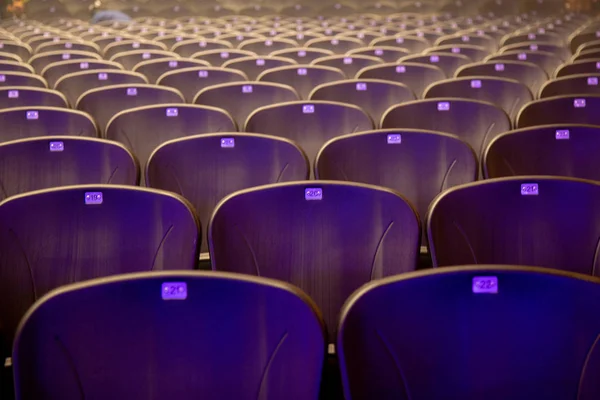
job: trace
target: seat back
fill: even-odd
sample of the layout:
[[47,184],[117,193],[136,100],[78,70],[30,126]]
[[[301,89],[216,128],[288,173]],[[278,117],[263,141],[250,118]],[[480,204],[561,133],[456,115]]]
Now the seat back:
[[184,69],[186,68],[201,67],[201,66],[205,67],[209,66],[209,64],[200,60],[186,59],[181,59],[170,57],[172,58],[166,58],[152,59],[140,62],[133,67],[133,71],[144,75],[150,83],[156,83],[159,78],[164,74],[171,71]]
[[330,56],[334,54],[333,51],[324,49],[316,48],[296,47],[296,48],[274,51],[269,55],[273,56],[289,58],[295,60],[299,64],[303,64],[307,65],[316,59],[326,56]]
[[60,92],[52,90],[40,88],[17,86],[19,87],[0,87],[0,109],[3,109],[19,107],[36,107],[40,106],[49,107],[68,107],[67,100]]
[[502,178],[459,186],[442,193],[432,204],[428,218],[428,235],[430,249],[434,266],[485,264],[528,265],[567,270],[592,275],[599,275],[597,251],[600,232],[600,205],[600,183],[578,179],[538,176],[522,176],[520,177]]
[[445,74],[439,67],[431,65],[412,63],[406,63],[393,63],[365,68],[357,73],[357,79],[376,79],[390,81],[405,84],[414,92],[417,98],[421,98],[426,88],[432,83],[446,78]]
[[548,76],[552,76],[557,68],[561,65],[562,61],[559,57],[552,53],[541,51],[535,51],[525,50],[527,51],[516,50],[494,55],[492,55],[485,59],[486,62],[492,61],[497,63],[505,60],[522,61],[530,62],[539,66],[546,72]]
[[528,86],[533,94],[537,94],[541,86],[549,77],[542,68],[530,62],[502,60],[504,61],[472,63],[464,66],[456,70],[455,77],[474,77],[483,76],[505,78],[516,80]]
[[102,60],[101,56],[97,53],[85,51],[70,50],[68,51],[56,51],[33,55],[29,61],[29,63],[39,75],[48,65],[56,62],[68,60],[89,59],[93,59]]
[[582,60],[570,63],[564,64],[557,68],[555,75],[557,77],[563,77],[571,75],[584,74],[593,74],[600,73],[600,60]]
[[520,129],[501,134],[491,141],[484,155],[482,162],[485,178],[491,178],[534,175],[547,175],[580,178],[600,181],[600,161],[597,155],[600,150],[600,127],[590,125],[569,124],[565,125],[550,125]]
[[321,84],[342,80],[346,78],[343,72],[336,68],[321,66],[316,66],[298,65],[296,66],[289,66],[276,68],[265,71],[258,76],[257,80],[260,81],[278,83],[292,86],[302,99],[307,99],[314,88]]
[[[392,277],[365,285],[347,301],[340,319],[338,347],[345,398],[364,399],[428,399],[445,398],[449,392],[458,399],[484,398],[491,400],[528,400],[534,392],[536,399],[545,400],[577,397],[591,399],[600,396],[600,385],[595,378],[600,372],[600,353],[597,343],[600,322],[594,317],[599,312],[600,280],[580,275],[528,267],[481,266],[448,268],[423,271]],[[436,354],[428,358],[424,354]]]
[[178,90],[184,95],[186,102],[191,103],[195,97],[202,89],[215,85],[232,82],[246,81],[249,78],[243,73],[234,69],[215,67],[195,67],[181,70],[167,72],[160,77],[157,82],[158,85],[171,87]]
[[23,139],[0,144],[0,181],[1,185],[0,200],[22,193],[63,186],[86,184],[100,184],[137,185],[139,178],[139,167],[136,159],[125,147],[117,143],[93,138],[62,136],[53,136],[49,137]]
[[[322,365],[325,354],[324,328],[321,316],[313,302],[303,293],[291,285],[266,279],[231,274],[181,271],[177,272],[142,273],[91,281],[63,288],[48,295],[28,314],[20,327],[14,350],[15,381],[17,398],[46,400],[82,396],[97,398],[143,398],[176,396],[181,399],[203,398],[210,400],[224,399],[289,398],[305,400],[318,398]],[[78,391],[72,373],[85,374],[85,387]],[[115,365],[114,360],[125,345],[128,356]],[[154,372],[162,379],[153,379],[144,372],[155,362]],[[234,373],[240,384],[231,385],[223,383]],[[165,324],[163,320],[176,318],[178,328]],[[111,335],[98,328],[99,324],[111,326]]]
[[[265,135],[241,133],[225,133],[218,134],[206,134],[173,140],[162,144],[154,150],[147,164],[146,184],[150,187],[171,191],[183,195],[193,204],[201,222],[207,224],[215,207],[227,195],[240,190],[263,185],[282,182],[306,180],[309,176],[309,162],[302,150],[295,144],[288,140]],[[208,251],[208,244],[204,241],[201,248],[202,252]]]
[[128,85],[115,85],[89,90],[80,97],[77,103],[77,108],[88,113],[93,116],[99,127],[100,132],[104,132],[111,119],[117,114],[125,110],[148,105],[163,104],[175,104],[184,102],[183,96],[175,89],[155,85],[137,84],[132,84]]
[[284,66],[295,65],[296,61],[290,58],[268,56],[264,57],[256,56],[258,57],[244,57],[228,61],[223,64],[223,68],[231,68],[242,72],[247,76],[249,80],[256,80],[259,75],[266,70]]
[[47,88],[47,84],[45,80],[41,77],[32,73],[28,73],[12,71],[0,71],[0,87],[10,87],[19,86],[28,87]]
[[260,133],[286,138],[296,142],[306,153],[312,164],[318,151],[326,141],[337,136],[374,129],[373,123],[369,116],[362,110],[355,106],[347,104],[323,101],[317,101],[307,102],[297,101],[259,108],[248,117],[244,131]]
[[335,339],[335,323],[344,300],[361,285],[373,279],[413,270],[419,253],[420,231],[418,218],[410,205],[397,192],[374,186],[328,181],[308,182],[308,181],[264,186],[235,193],[225,199],[217,206],[209,225],[208,238],[213,269],[268,277],[289,282],[306,291],[322,311],[330,334],[330,343]]
[[97,127],[94,121],[90,116],[83,112],[64,108],[44,107],[19,107],[2,110],[0,110],[0,125],[2,128],[0,131],[0,142],[22,139],[41,136],[57,136],[61,135],[91,137],[98,137]]
[[310,65],[321,65],[336,68],[342,71],[348,79],[352,79],[362,69],[370,66],[382,64],[382,60],[373,56],[357,55],[349,55],[336,55],[319,58],[313,61]]
[[600,93],[599,95],[569,96],[561,96],[542,99],[528,103],[518,114],[516,125],[519,128],[532,127],[530,126],[553,124],[585,124],[600,125],[600,114],[596,112],[600,104]]
[[198,255],[199,229],[197,219],[188,203],[175,194],[126,186],[104,185],[82,185],[43,190],[12,197],[0,203],[0,243],[5,250],[0,255],[0,285],[5,306],[1,309],[2,327],[2,336],[11,339],[19,321],[30,306],[48,291],[66,284],[101,277],[132,272],[153,271],[168,269],[194,269]]
[[[212,86],[204,89],[195,96],[194,103],[204,105],[220,108],[227,111],[233,118],[239,128],[243,128],[248,117],[252,112],[261,107],[287,102],[300,100],[298,95],[292,87],[286,85],[266,82],[236,82]],[[232,101],[233,98],[237,98],[237,101]]]
[[73,60],[61,61],[52,63],[45,67],[41,74],[47,81],[50,88],[54,88],[57,81],[64,76],[71,73],[94,70],[122,70],[123,68],[119,63],[104,60],[86,59],[79,60]]
[[599,84],[600,74],[600,70],[599,73],[591,74],[583,74],[571,75],[559,78],[556,78],[545,83],[540,90],[539,98],[545,98],[558,96],[575,95],[579,95],[583,96],[588,95],[600,95],[600,88]]
[[439,52],[428,54],[417,54],[404,57],[399,60],[400,63],[409,62],[421,64],[434,65],[441,69],[447,77],[452,77],[457,69],[462,66],[468,64],[473,61],[468,57],[461,54]]

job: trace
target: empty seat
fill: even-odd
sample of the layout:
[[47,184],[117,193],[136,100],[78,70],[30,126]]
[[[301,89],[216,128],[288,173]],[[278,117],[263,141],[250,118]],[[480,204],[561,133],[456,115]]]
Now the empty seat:
[[404,63],[396,63],[384,64],[363,69],[357,73],[357,79],[377,79],[395,82],[404,84],[411,88],[417,97],[422,97],[424,90],[432,83],[446,78],[445,74],[438,66],[414,63]]
[[502,53],[510,51],[542,51],[552,53],[556,55],[563,61],[565,61],[569,59],[571,55],[568,49],[562,46],[548,42],[535,42],[533,43],[519,43],[506,46],[499,50],[499,53]]
[[573,96],[561,96],[542,99],[531,102],[524,107],[520,112],[517,118],[516,127],[521,128],[539,125],[556,124],[585,124],[600,125],[600,114],[596,111],[600,105],[600,95],[591,95],[579,96],[575,95]]
[[0,71],[14,72],[29,73],[33,74],[34,72],[33,68],[28,64],[22,62],[14,61],[2,60],[0,63]]
[[[583,399],[599,396],[597,380],[599,360],[597,341],[600,324],[594,317],[598,312],[600,296],[600,280],[575,274],[529,267],[483,266],[479,267],[460,267],[421,271],[372,282],[364,286],[347,300],[340,317],[338,347],[345,397],[356,399],[441,399],[451,393],[454,398],[468,399],[483,398],[491,400],[527,400],[533,392],[536,399],[547,400],[572,397],[576,393]],[[489,317],[489,323],[480,323]],[[391,306],[409,304],[413,306]],[[537,317],[533,324],[532,315]]]
[[269,55],[288,58],[293,59],[299,64],[309,64],[316,59],[326,56],[330,56],[333,55],[333,52],[329,50],[317,48],[292,48],[290,49],[274,51]]
[[376,186],[330,181],[317,181],[269,185],[235,193],[225,198],[216,208],[209,225],[208,234],[212,265],[215,270],[241,273],[273,278],[289,282],[305,290],[321,309],[328,328],[330,343],[335,337],[335,322],[344,301],[354,290],[370,280],[413,270],[419,250],[420,234],[419,221],[411,206],[396,192]]
[[47,88],[47,84],[45,80],[41,77],[32,73],[28,73],[11,71],[0,71],[0,87],[13,87],[17,86],[28,87]]
[[158,104],[132,108],[118,112],[111,119],[106,128],[106,138],[123,143],[130,149],[139,161],[143,169],[149,157],[153,150],[164,142],[171,140],[199,134],[236,131],[235,124],[229,115],[223,110],[211,107],[183,104]]
[[255,80],[263,71],[270,69],[284,66],[295,65],[296,63],[293,59],[289,58],[269,56],[262,57],[260,56],[253,56],[249,57],[243,57],[228,61],[223,64],[223,68],[235,69],[243,72],[247,76],[249,80]]
[[565,125],[550,125],[514,130],[500,135],[490,142],[482,161],[485,178],[493,178],[534,175],[546,175],[572,177],[600,181],[600,159],[598,155],[600,148],[600,127],[590,125],[569,124]]
[[372,79],[366,79],[362,80],[347,80],[324,84],[316,87],[310,95],[310,100],[322,100],[353,104],[359,107],[368,113],[376,124],[378,124],[386,110],[392,106],[405,102],[411,101],[415,99],[415,95],[409,87],[403,84],[394,82]]
[[489,52],[494,52],[497,48],[497,44],[496,40],[492,37],[488,35],[484,34],[462,34],[458,34],[450,35],[439,38],[435,43],[435,46],[456,46],[469,45],[482,47]]
[[431,43],[426,39],[415,36],[405,36],[400,35],[398,36],[388,36],[376,39],[371,42],[369,46],[372,47],[386,46],[399,47],[405,49],[414,54],[419,53],[430,47],[431,47]]
[[263,81],[284,84],[292,86],[303,99],[307,98],[315,87],[321,84],[346,79],[344,74],[340,69],[323,66],[312,66],[301,65],[295,66],[280,67],[265,71],[258,76],[257,81]]
[[244,50],[250,51],[260,56],[261,55],[265,56],[275,51],[288,49],[297,47],[298,43],[292,40],[286,39],[271,38],[267,39],[250,39],[243,42],[238,46],[239,49]]
[[28,44],[24,43],[20,43],[13,41],[8,41],[2,40],[4,41],[0,41],[0,50],[3,52],[16,55],[23,61],[28,61],[33,53],[32,48]]
[[449,98],[453,97],[486,101],[495,104],[503,109],[513,120],[524,105],[533,99],[531,92],[525,85],[515,80],[503,78],[491,77],[465,77],[463,78],[455,78],[437,82],[428,87],[424,96],[426,98]]
[[110,60],[117,62],[123,65],[125,69],[133,70],[136,65],[144,61],[150,60],[171,59],[179,57],[175,53],[167,51],[157,50],[132,50],[134,51],[122,52],[114,55]]
[[373,123],[370,117],[361,109],[355,105],[323,101],[313,101],[309,102],[298,101],[263,107],[255,111],[249,116],[244,129],[247,132],[261,133],[286,138],[297,142],[306,153],[312,164],[318,151],[327,140],[337,136],[374,129]]
[[97,127],[91,117],[85,113],[78,111],[64,108],[42,107],[20,107],[0,110],[0,125],[2,128],[0,131],[0,142],[4,142],[14,140],[42,136],[57,136],[62,135],[92,137],[98,137]]
[[471,61],[476,62],[480,61],[486,58],[491,53],[483,47],[471,45],[444,45],[442,46],[437,46],[426,50],[425,54],[439,53],[443,53],[460,54],[467,56]]
[[167,72],[158,79],[157,84],[174,88],[180,91],[184,96],[186,101],[191,103],[198,92],[207,87],[225,83],[234,82],[247,81],[248,77],[242,72],[234,69],[215,67],[196,67]]
[[471,62],[470,58],[462,54],[444,53],[440,52],[440,53],[410,55],[402,58],[397,62],[402,63],[406,62],[431,65],[439,67],[444,72],[447,77],[452,77],[458,68]]
[[[300,100],[298,95],[292,87],[280,84],[265,82],[235,82],[211,86],[204,89],[198,93],[194,99],[194,104],[206,105],[216,107],[225,110],[232,116],[238,127],[242,129],[249,115],[255,110],[261,107],[280,103]],[[236,102],[231,100],[236,98]]]
[[67,100],[64,95],[56,91],[47,89],[30,87],[0,87],[0,109],[4,109],[18,107],[33,107],[37,106],[60,107],[68,107]]
[[[276,137],[256,134],[224,132],[220,134],[205,134],[169,141],[159,146],[153,152],[148,162],[146,179],[148,186],[181,194],[185,196],[194,206],[201,221],[208,221],[216,205],[226,196],[237,191],[267,184],[309,179],[309,163],[306,156],[296,144],[288,140]],[[208,250],[207,244],[202,242],[202,253]]]
[[93,116],[98,125],[100,132],[104,132],[110,120],[117,114],[122,111],[142,106],[160,104],[183,103],[184,99],[180,92],[174,89],[160,86],[143,84],[131,84],[129,85],[114,85],[90,90],[84,93],[79,99],[77,103],[77,109],[84,111]]
[[487,62],[495,62],[497,63],[503,61],[526,61],[537,65],[543,69],[549,76],[553,75],[557,67],[561,65],[562,61],[559,57],[552,53],[541,51],[523,51],[517,50],[489,56],[484,60]]
[[354,49],[346,53],[350,56],[363,55],[376,57],[380,59],[385,63],[395,63],[399,59],[405,56],[409,55],[409,50],[400,48],[388,46],[379,46],[375,47],[369,47]]
[[54,88],[57,81],[64,76],[71,73],[84,71],[97,70],[122,70],[123,68],[119,63],[103,60],[83,59],[81,60],[69,60],[52,63],[45,67],[41,74],[47,81],[50,88]]
[[29,61],[30,64],[38,74],[42,73],[45,67],[55,62],[68,60],[91,59],[101,60],[101,56],[96,53],[81,51],[77,51],[55,51],[34,55]]
[[0,51],[0,60],[5,61],[10,61],[22,63],[23,61],[18,55],[10,53]]
[[[300,290],[286,283],[254,277],[211,272],[178,272],[146,273],[95,280],[67,287],[45,297],[27,317],[19,329],[14,351],[16,389],[18,398],[46,400],[72,397],[70,361],[83,370],[97,371],[86,378],[86,387],[80,391],[91,398],[139,398],[176,396],[181,399],[191,399],[200,396],[208,400],[231,399],[249,400],[257,396],[306,400],[318,398],[323,361],[325,357],[324,329],[322,318],[314,303]],[[153,363],[160,379],[147,380],[147,374],[130,373],[144,370]],[[129,355],[116,367],[113,362],[125,344]],[[223,382],[234,373],[245,385],[228,385]],[[163,321],[177,316],[179,329],[174,329]],[[112,327],[110,336],[98,328],[99,323]],[[175,366],[166,366],[174,359],[178,360]]]
[[55,51],[69,51],[74,50],[85,51],[90,52],[101,53],[101,49],[98,45],[92,42],[88,42],[69,40],[59,40],[55,41],[43,43],[38,46],[35,51],[36,54],[40,54]]
[[171,50],[176,53],[183,57],[189,57],[198,52],[202,51],[223,49],[223,50],[232,48],[232,45],[228,42],[220,40],[214,39],[194,39],[192,40],[188,40],[182,41],[174,45]]
[[200,60],[168,58],[160,58],[158,59],[152,59],[140,62],[134,66],[132,70],[145,76],[150,83],[156,83],[159,78],[164,74],[171,71],[203,66],[202,67],[210,66],[209,64]]
[[10,306],[2,309],[2,336],[10,340],[20,319],[35,301],[51,290],[69,283],[130,272],[153,271],[169,269],[194,269],[198,255],[198,240],[200,233],[197,218],[188,203],[176,194],[127,186],[103,185],[80,185],[37,191],[9,198],[0,203],[0,243],[4,249],[0,258],[0,284],[3,296],[10,300]]
[[571,75],[551,80],[545,83],[540,90],[539,98],[544,98],[556,96],[575,95],[600,95],[600,88],[599,84],[600,74],[600,70],[599,73],[591,74],[585,74]]
[[385,129],[390,128],[421,129],[448,133],[456,135],[470,144],[478,156],[482,154],[489,141],[499,134],[511,130],[511,123],[507,114],[500,108],[490,103],[474,100],[450,98],[436,99],[422,100],[406,103],[390,108],[382,118],[381,127]]
[[202,51],[195,53],[190,57],[201,60],[208,62],[211,66],[221,66],[227,61],[241,58],[246,57],[256,56],[256,54],[252,52],[243,50],[225,49],[219,49],[213,50]]
[[81,137],[61,136],[52,136],[17,140],[0,144],[0,180],[2,187],[0,194],[0,200],[22,193],[62,186],[85,184],[106,184],[137,185],[139,177],[139,168],[137,162],[131,153],[123,146],[117,143],[99,139]]
[[332,51],[336,54],[344,54],[353,49],[365,47],[365,43],[358,39],[347,37],[327,37],[323,38],[317,38],[310,40],[304,45],[309,48],[319,48]]
[[423,130],[397,129],[363,132],[334,138],[327,142],[320,151],[315,162],[315,175],[317,179],[349,181],[369,184],[391,188],[404,196],[416,209],[421,218],[425,217],[431,201],[441,192],[451,187],[476,180],[478,173],[478,161],[472,148],[464,141],[453,135]]
[[135,39],[129,39],[127,40],[117,41],[109,44],[103,49],[104,54],[104,58],[108,59],[112,59],[116,55],[120,53],[131,51],[142,50],[152,51],[153,50],[164,51],[168,50],[164,44],[158,42],[142,41]]
[[583,51],[574,55],[573,56],[570,60],[572,62],[580,61],[588,59],[596,60],[600,58],[600,49],[596,48],[588,50],[584,51]]
[[128,71],[114,70],[110,69],[106,70],[100,70],[84,71],[69,73],[58,79],[55,85],[55,89],[65,94],[70,104],[74,107],[81,96],[89,90],[119,84],[143,84],[147,83],[147,79],[142,74]]
[[571,75],[584,74],[591,74],[600,73],[600,60],[591,59],[593,60],[582,60],[564,64],[557,68],[555,75],[557,77],[563,77]]
[[489,180],[458,186],[443,193],[435,200],[429,211],[427,227],[430,249],[434,266],[481,264],[499,264],[536,266],[559,269],[594,275],[600,274],[596,256],[600,232],[599,213],[600,183],[580,179],[540,176],[522,176]]
[[354,78],[357,73],[364,68],[382,64],[382,60],[376,57],[360,55],[333,55],[335,56],[330,56],[319,58],[313,61],[310,65],[321,65],[336,68],[342,71],[348,79]]
[[537,94],[541,86],[549,77],[542,68],[530,62],[516,61],[511,61],[507,60],[500,62],[483,62],[470,64],[460,67],[455,74],[456,77],[471,77],[486,76],[513,79],[518,81],[528,86],[533,93]]

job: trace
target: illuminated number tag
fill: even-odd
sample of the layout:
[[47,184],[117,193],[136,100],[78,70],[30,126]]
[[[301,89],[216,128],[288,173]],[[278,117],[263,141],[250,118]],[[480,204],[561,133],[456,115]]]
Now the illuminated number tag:
[[468,42],[470,41],[470,37],[468,36],[462,36],[461,40],[464,42]]
[[[301,33],[299,34],[298,35],[297,33],[296,38],[300,40],[304,39],[305,35]],[[307,54],[303,51],[299,52],[302,53]]]
[[151,58],[151,54],[149,53],[143,53],[142,55],[142,59],[149,59]]
[[38,111],[27,111],[26,114],[26,119],[29,120],[37,120],[39,119],[39,115]]
[[568,140],[570,137],[570,131],[568,130],[556,130],[555,134],[555,138],[558,140]]
[[529,33],[528,35],[528,39],[531,40],[535,40],[536,38],[536,34],[532,33]]
[[305,57],[306,55],[306,51],[298,51],[297,56],[300,57]]
[[596,69],[599,69],[600,71],[600,62],[596,62]]
[[585,108],[586,106],[586,99],[575,99],[573,104],[574,106],[574,108]]
[[405,73],[406,71],[406,67],[404,66],[396,66],[396,73]]
[[462,49],[458,48],[455,47],[451,49],[451,52],[455,54],[459,53],[462,51],[460,50]]
[[200,70],[199,72],[198,70],[198,77],[203,78],[207,78],[209,74],[208,71],[204,70]]
[[538,184],[534,183],[523,183],[525,184],[521,184],[521,195],[538,195],[539,193],[539,188]]
[[302,110],[303,113],[306,114],[310,114],[314,113],[315,109],[314,105],[303,105]]
[[19,91],[17,90],[12,90],[8,91],[8,98],[19,98]]
[[505,65],[503,64],[495,64],[495,71],[504,71],[505,69]]
[[175,39],[176,42],[179,42],[183,40],[183,37],[179,36],[178,35]]
[[120,36],[115,37],[115,42],[119,42],[123,40],[124,39]]
[[140,47],[140,43],[138,42],[133,42],[132,44],[132,48],[135,48],[136,49]]
[[265,40],[265,46],[272,46],[273,42],[271,40],[267,40],[266,42]]
[[374,54],[377,56],[382,56],[384,54],[384,50],[380,49],[375,49]]
[[337,45],[339,44],[339,40],[337,39],[333,39],[332,41],[331,39],[331,44],[333,45]]
[[323,192],[321,188],[306,188],[305,191],[305,199],[308,200],[322,200],[323,196]]
[[356,91],[367,91],[367,83],[357,83],[356,86]]
[[79,66],[80,66],[80,69],[89,69],[89,63],[87,62],[81,62]]
[[449,111],[450,109],[450,103],[448,102],[439,102],[437,105],[437,110],[440,111]]
[[126,92],[127,96],[137,96],[138,93],[137,88],[127,88]]
[[243,85],[242,88],[242,93],[252,93],[253,91],[253,86],[251,85]]
[[178,65],[178,61],[174,60],[172,60],[168,62],[169,69],[170,68],[176,68]]
[[305,68],[298,68],[297,71],[297,75],[302,76],[308,75],[307,74],[307,69]]
[[343,63],[346,65],[349,65],[353,63],[353,59],[350,57],[346,57],[343,59]]
[[404,43],[404,38],[400,37],[396,38],[396,43]]
[[207,42],[203,41],[201,41],[198,43],[199,47],[205,47],[207,46]]
[[400,144],[401,142],[401,134],[388,134],[387,137],[387,143],[390,144]]
[[226,59],[229,58],[230,54],[227,52],[222,52],[221,51],[220,56],[222,59]]
[[439,62],[439,56],[437,55],[433,55],[431,56],[430,57],[430,62],[435,63]]
[[98,76],[98,80],[107,80],[108,78],[108,74],[106,73],[99,73]]
[[494,276],[479,276],[477,277],[473,277],[472,284],[472,292],[479,294],[485,293],[492,294],[498,294],[498,278]]
[[167,108],[166,111],[166,116],[169,117],[177,117],[178,115],[178,108]]
[[594,86],[598,85],[598,77],[588,77],[587,80],[587,84],[590,86]]
[[64,54],[62,54],[62,58],[63,60],[67,60],[71,58],[71,55],[66,53]]
[[538,50],[538,46],[537,44],[533,44],[529,46],[529,49],[533,51],[537,51]]
[[364,33],[361,32],[357,34],[357,38],[362,39],[365,37]]
[[187,284],[184,282],[163,282],[161,289],[161,295],[163,300],[187,300]]
[[102,192],[86,192],[84,197],[86,206],[87,205],[98,205],[103,203],[103,196]]
[[244,36],[240,35],[239,35],[235,38],[239,41],[243,41],[245,39]]
[[[326,35],[330,35],[332,34],[332,30],[330,29],[326,29],[325,32]],[[333,41],[332,42],[333,44]]]
[[60,152],[64,151],[64,142],[60,141],[56,141],[54,142],[50,142],[49,144],[49,148],[50,152]]
[[519,53],[517,57],[519,61],[520,60],[526,60],[527,58],[527,54],[525,53]]
[[66,43],[65,44],[65,48],[69,48],[68,49],[72,48],[73,44],[72,46],[72,43],[68,42]]
[[235,139],[233,138],[222,138],[220,141],[221,148],[234,148],[235,146]]
[[265,60],[263,59],[257,59],[256,61],[256,65],[259,66],[264,66],[265,64]]
[[470,82],[471,88],[480,88],[482,87],[482,83],[481,80],[473,80]]
[[417,32],[416,36],[419,37],[424,37],[424,32]]

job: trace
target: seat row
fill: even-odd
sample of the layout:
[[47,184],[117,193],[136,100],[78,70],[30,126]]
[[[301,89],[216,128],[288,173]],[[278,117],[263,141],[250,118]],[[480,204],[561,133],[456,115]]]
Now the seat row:
[[[180,272],[156,272],[116,276],[63,287],[41,298],[26,314],[19,327],[12,356],[17,400],[49,400],[79,396],[87,398],[164,398],[174,395],[181,399],[265,398],[318,400],[326,354],[326,329],[317,305],[300,289],[280,281],[222,273]],[[484,397],[491,400],[525,400],[533,390],[538,400],[597,397],[600,354],[597,348],[600,280],[576,274],[529,267],[482,266],[452,268],[407,274],[374,281],[355,291],[346,302],[339,318],[336,340],[345,399],[377,399],[445,398],[448,394],[465,399]],[[236,376],[236,385],[229,382],[232,375]]]

